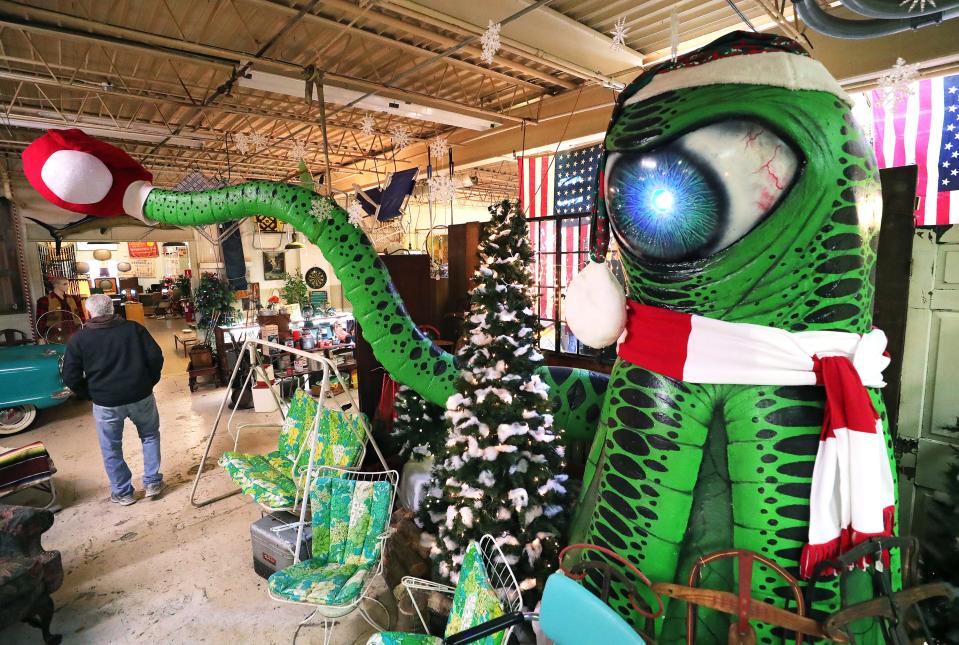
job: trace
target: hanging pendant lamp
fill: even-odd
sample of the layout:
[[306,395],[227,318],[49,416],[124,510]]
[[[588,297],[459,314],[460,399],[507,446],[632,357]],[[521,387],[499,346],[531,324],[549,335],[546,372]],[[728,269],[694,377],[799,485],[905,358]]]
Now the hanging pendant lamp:
[[284,250],[296,250],[304,248],[305,245],[301,242],[298,239],[297,233],[294,231],[291,236],[290,242],[285,245]]

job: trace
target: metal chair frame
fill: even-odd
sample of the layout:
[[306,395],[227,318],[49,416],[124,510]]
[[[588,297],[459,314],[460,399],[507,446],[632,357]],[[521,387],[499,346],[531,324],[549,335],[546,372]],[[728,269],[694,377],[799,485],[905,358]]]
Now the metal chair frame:
[[[479,550],[492,587],[503,605],[504,615],[521,611],[523,605],[521,588],[500,547],[492,535],[484,534],[478,542]],[[409,596],[425,632],[429,634],[429,628],[414,595],[414,591],[439,592],[452,596],[455,592],[455,587],[415,577],[405,576],[401,582]],[[507,643],[514,627],[510,626],[505,632],[502,642]]]
[[[243,344],[239,353],[249,352],[253,368],[246,375],[241,388],[246,389],[255,372],[265,382],[269,382],[262,364],[262,350],[276,349],[282,352],[305,357],[320,364],[324,373],[317,406],[324,407],[330,388],[330,377],[333,373],[342,385],[353,410],[358,412],[359,408],[353,394],[334,363],[321,354],[317,354],[256,338],[247,338]],[[237,360],[235,364],[197,470],[190,495],[190,503],[196,507],[202,507],[241,493],[238,488],[223,494],[198,501],[196,497],[200,480],[214,440],[219,429],[235,382],[238,376],[241,360]],[[311,448],[310,456],[302,490],[307,492],[314,468],[316,436],[320,414],[316,414],[308,439]],[[234,449],[238,444],[240,432],[245,428],[266,427],[276,428],[278,424],[244,424],[236,427],[236,435],[233,431],[233,420],[242,398],[238,397],[232,407],[227,423],[227,432],[235,438]],[[372,436],[367,422],[361,415],[360,426],[367,437],[355,463],[362,463],[368,443],[372,443]],[[269,387],[282,419],[286,419],[286,408],[275,386]],[[385,461],[377,446],[373,445],[385,468]],[[292,509],[271,509],[263,506],[269,512]],[[299,506],[305,508],[306,504],[295,504],[292,510]]]

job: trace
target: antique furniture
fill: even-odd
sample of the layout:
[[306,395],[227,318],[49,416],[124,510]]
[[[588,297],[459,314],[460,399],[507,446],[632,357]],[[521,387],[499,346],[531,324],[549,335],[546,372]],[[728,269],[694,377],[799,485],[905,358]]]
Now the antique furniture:
[[53,476],[56,472],[56,468],[43,442],[34,442],[18,448],[8,450],[0,447],[0,498],[24,489],[36,487],[50,494],[50,501],[43,507],[48,509],[52,507],[56,501],[56,491],[53,480]]
[[0,347],[0,435],[10,434],[24,430],[35,420],[37,410],[62,404],[72,393],[62,382],[59,367],[64,349],[63,345],[47,344],[43,345],[24,345],[9,347]]
[[199,385],[197,381],[198,377],[213,376],[214,378],[208,383],[214,387],[219,387],[221,383],[218,366],[214,365],[206,367],[200,367],[194,368],[192,363],[188,364],[189,385],[190,391],[194,392],[198,389]]
[[185,359],[187,356],[188,346],[198,342],[196,331],[192,329],[185,329],[174,333],[174,338],[175,352],[178,345],[182,345]]
[[52,526],[55,517],[49,511],[25,507],[0,504],[0,628],[19,621],[25,621],[41,629],[45,643],[56,644],[61,641],[61,636],[50,632],[50,625],[54,612],[54,606],[51,594],[61,586],[63,579],[63,570],[59,551],[45,551],[41,544],[41,535]]

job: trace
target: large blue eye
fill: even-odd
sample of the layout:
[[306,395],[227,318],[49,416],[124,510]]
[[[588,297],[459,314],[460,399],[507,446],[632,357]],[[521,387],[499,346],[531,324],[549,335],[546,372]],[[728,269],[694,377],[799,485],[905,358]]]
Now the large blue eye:
[[796,153],[774,133],[756,122],[738,120],[718,123],[695,130],[665,145],[641,153],[615,152],[609,154],[606,167],[606,205],[614,231],[622,245],[633,255],[661,261],[682,261],[710,255],[729,246],[750,231],[774,208],[793,182],[798,166]]
[[643,255],[666,260],[683,258],[710,243],[719,227],[721,189],[713,178],[693,160],[680,151],[664,150],[657,153],[640,155],[635,158],[625,157],[613,167],[607,182],[608,210],[613,215],[617,232]]

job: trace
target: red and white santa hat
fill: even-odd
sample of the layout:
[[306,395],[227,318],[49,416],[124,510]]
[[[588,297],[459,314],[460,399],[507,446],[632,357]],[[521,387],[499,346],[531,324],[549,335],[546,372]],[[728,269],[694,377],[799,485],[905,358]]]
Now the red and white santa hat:
[[64,209],[83,214],[105,217],[128,214],[150,224],[154,223],[143,215],[143,206],[152,187],[152,174],[123,150],[94,138],[78,129],[50,130],[30,144],[22,154],[25,175],[33,187],[48,201]]

